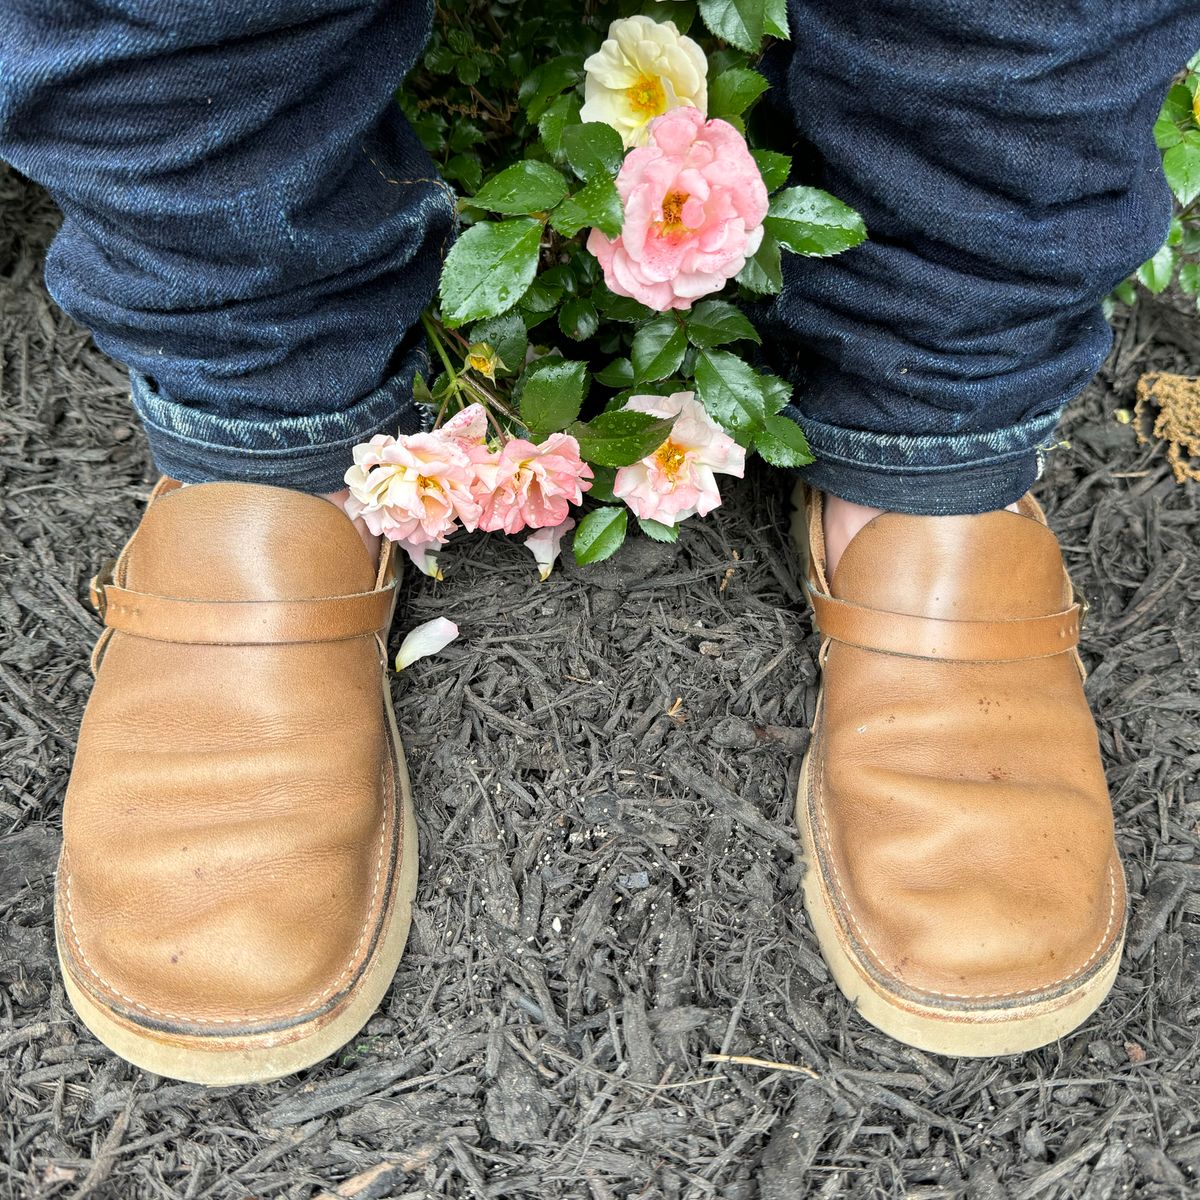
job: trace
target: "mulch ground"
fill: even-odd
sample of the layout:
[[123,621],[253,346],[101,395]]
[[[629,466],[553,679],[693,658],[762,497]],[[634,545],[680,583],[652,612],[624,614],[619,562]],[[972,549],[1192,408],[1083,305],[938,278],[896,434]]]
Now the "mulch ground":
[[499,537],[474,539],[447,555],[447,582],[411,581],[396,631],[443,613],[461,624],[461,640],[393,682],[419,809],[423,868],[412,939],[392,991],[361,1037],[332,1062],[272,1085],[210,1090],[151,1077],[109,1056],[72,1017],[54,968],[51,893],[62,803],[99,625],[84,601],[87,577],[134,529],[153,476],[120,372],[46,298],[39,272],[54,212],[34,188],[0,175],[0,749],[0,1195],[25,1198],[539,1197],[779,1200],[802,1197],[1143,1198],[1196,1195],[1200,1152],[1200,900],[1196,893],[1200,784],[1200,487],[1176,485],[1158,445],[1140,446],[1113,411],[1132,408],[1136,378],[1146,369],[1196,373],[1200,351],[1197,317],[1150,299],[1118,318],[1117,345],[1100,378],[1073,408],[1039,489],[1092,611],[1085,652],[1133,901],[1128,953],[1110,1002],[1082,1030],[1037,1054],[963,1062],[918,1053],[877,1034],[840,1000],[802,917],[791,804],[816,695],[815,641],[802,605],[796,563],[784,537],[785,485],[759,472],[674,548],[642,542],[589,575],[568,568],[539,586],[525,551]]

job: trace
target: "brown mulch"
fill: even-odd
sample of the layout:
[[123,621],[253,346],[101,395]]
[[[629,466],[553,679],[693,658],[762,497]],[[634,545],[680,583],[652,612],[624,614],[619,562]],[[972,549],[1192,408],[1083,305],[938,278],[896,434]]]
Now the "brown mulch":
[[1196,1195],[1200,1152],[1200,899],[1197,895],[1200,733],[1200,486],[1176,484],[1160,444],[1144,446],[1112,413],[1133,407],[1137,377],[1150,369],[1194,376],[1200,359],[1198,320],[1148,298],[1119,317],[1116,347],[1100,378],[1072,409],[1040,487],[1077,582],[1092,604],[1085,653],[1133,900],[1128,952],[1111,1001],[1077,1033],[1036,1054],[961,1062],[912,1051],[872,1031],[839,998],[803,919],[790,806],[816,694],[815,648],[785,536],[782,481],[759,471],[676,549],[643,542],[590,575],[566,569],[539,586],[525,551],[501,538],[474,539],[448,554],[446,583],[412,582],[396,631],[442,613],[461,623],[461,640],[394,681],[420,812],[423,874],[411,943],[391,993],[362,1036],[332,1062],[272,1085],[212,1090],[151,1077],[109,1056],[72,1017],[54,968],[51,894],[60,812],[98,624],[84,602],[88,575],[134,528],[152,476],[121,373],[45,297],[39,264],[55,215],[36,189],[0,174],[0,749],[0,1197],[39,1198],[539,1197],[781,1200],[801,1197],[1150,1198]]

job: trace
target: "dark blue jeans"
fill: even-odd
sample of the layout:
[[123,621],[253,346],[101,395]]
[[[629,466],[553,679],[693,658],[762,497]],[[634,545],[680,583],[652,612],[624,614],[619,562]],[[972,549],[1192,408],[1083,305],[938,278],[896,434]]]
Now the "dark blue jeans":
[[410,392],[413,372],[428,362],[418,315],[431,298],[454,225],[455,198],[400,113],[393,94],[428,38],[433,0],[0,0],[0,156],[48,188],[64,213],[63,225],[47,256],[46,281],[57,303],[92,332],[101,348],[130,367],[134,401],[160,470],[184,481],[251,480],[316,492],[340,489],[353,446],[376,432],[419,427]]
[[[134,398],[160,469],[186,481],[241,478],[316,491],[337,489],[352,445],[379,431],[415,428],[410,377],[425,358],[416,317],[431,297],[453,223],[453,199],[391,99],[429,33],[430,0],[6,0],[0,8],[0,156],[51,190],[66,218],[47,259],[47,280],[56,300],[132,371]],[[911,512],[979,512],[1011,502],[1030,484],[1063,405],[1088,382],[1109,344],[1098,304],[1113,284],[1158,247],[1170,206],[1149,130],[1170,77],[1200,41],[1200,12],[1194,0],[790,0],[795,39],[778,96],[800,139],[799,173],[834,190],[864,212],[872,240],[832,261],[792,260],[770,317],[817,460],[807,473],[814,484],[850,499]]]
[[772,310],[773,344],[785,350],[775,365],[795,382],[794,407],[817,457],[805,476],[815,486],[860,503],[913,513],[948,514],[998,509],[1018,498],[1034,480],[1063,408],[1090,380],[1110,348],[1111,333],[1099,307],[1107,292],[1163,244],[1172,203],[1151,130],[1170,80],[1200,44],[1200,2],[1185,0],[789,0],[795,41],[786,69],[787,109],[801,143],[796,159],[808,181],[821,183],[863,212],[871,240],[829,261],[786,259],[784,292]]

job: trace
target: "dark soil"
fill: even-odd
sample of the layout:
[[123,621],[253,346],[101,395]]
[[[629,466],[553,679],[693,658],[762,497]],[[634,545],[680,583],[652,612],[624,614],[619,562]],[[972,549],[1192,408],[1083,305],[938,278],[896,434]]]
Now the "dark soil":
[[1112,413],[1132,406],[1137,375],[1149,369],[1197,373],[1198,320],[1150,299],[1118,319],[1117,345],[1099,380],[1073,408],[1040,488],[1078,583],[1093,604],[1085,651],[1134,905],[1127,954],[1113,997],[1083,1029],[1046,1050],[1005,1060],[953,1061],[906,1049],[866,1027],[833,988],[802,915],[791,806],[816,694],[815,648],[784,529],[784,481],[757,473],[675,549],[643,543],[588,576],[569,569],[538,586],[525,550],[500,538],[470,540],[448,556],[447,583],[412,582],[397,630],[442,613],[461,623],[462,639],[394,681],[420,811],[423,874],[411,944],[390,995],[361,1038],[333,1062],[273,1085],[210,1091],[151,1077],[109,1056],[70,1014],[53,962],[51,891],[62,802],[98,624],[83,600],[88,576],[134,529],[152,477],[121,374],[45,297],[39,265],[55,216],[43,197],[12,176],[0,176],[0,472],[3,643],[0,666],[0,1195],[23,1197],[545,1197],[614,1198],[972,1197],[976,1200],[1196,1196],[1200,1151],[1200,900],[1196,892],[1200,803],[1200,488],[1175,484],[1157,446],[1142,447]]

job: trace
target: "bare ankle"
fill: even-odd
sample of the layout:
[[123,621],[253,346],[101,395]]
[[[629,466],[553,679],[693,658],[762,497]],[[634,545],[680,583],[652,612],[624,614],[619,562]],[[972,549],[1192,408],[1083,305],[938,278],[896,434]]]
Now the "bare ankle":
[[853,538],[867,523],[882,514],[884,510],[854,503],[826,493],[823,505],[823,525],[826,555],[826,577],[832,578],[842,554]]
[[[842,554],[853,538],[863,527],[876,517],[882,515],[886,510],[857,504],[825,493],[823,505],[823,525],[826,555],[826,576],[831,579]],[[1008,511],[1020,512],[1016,502],[1006,506]]]

